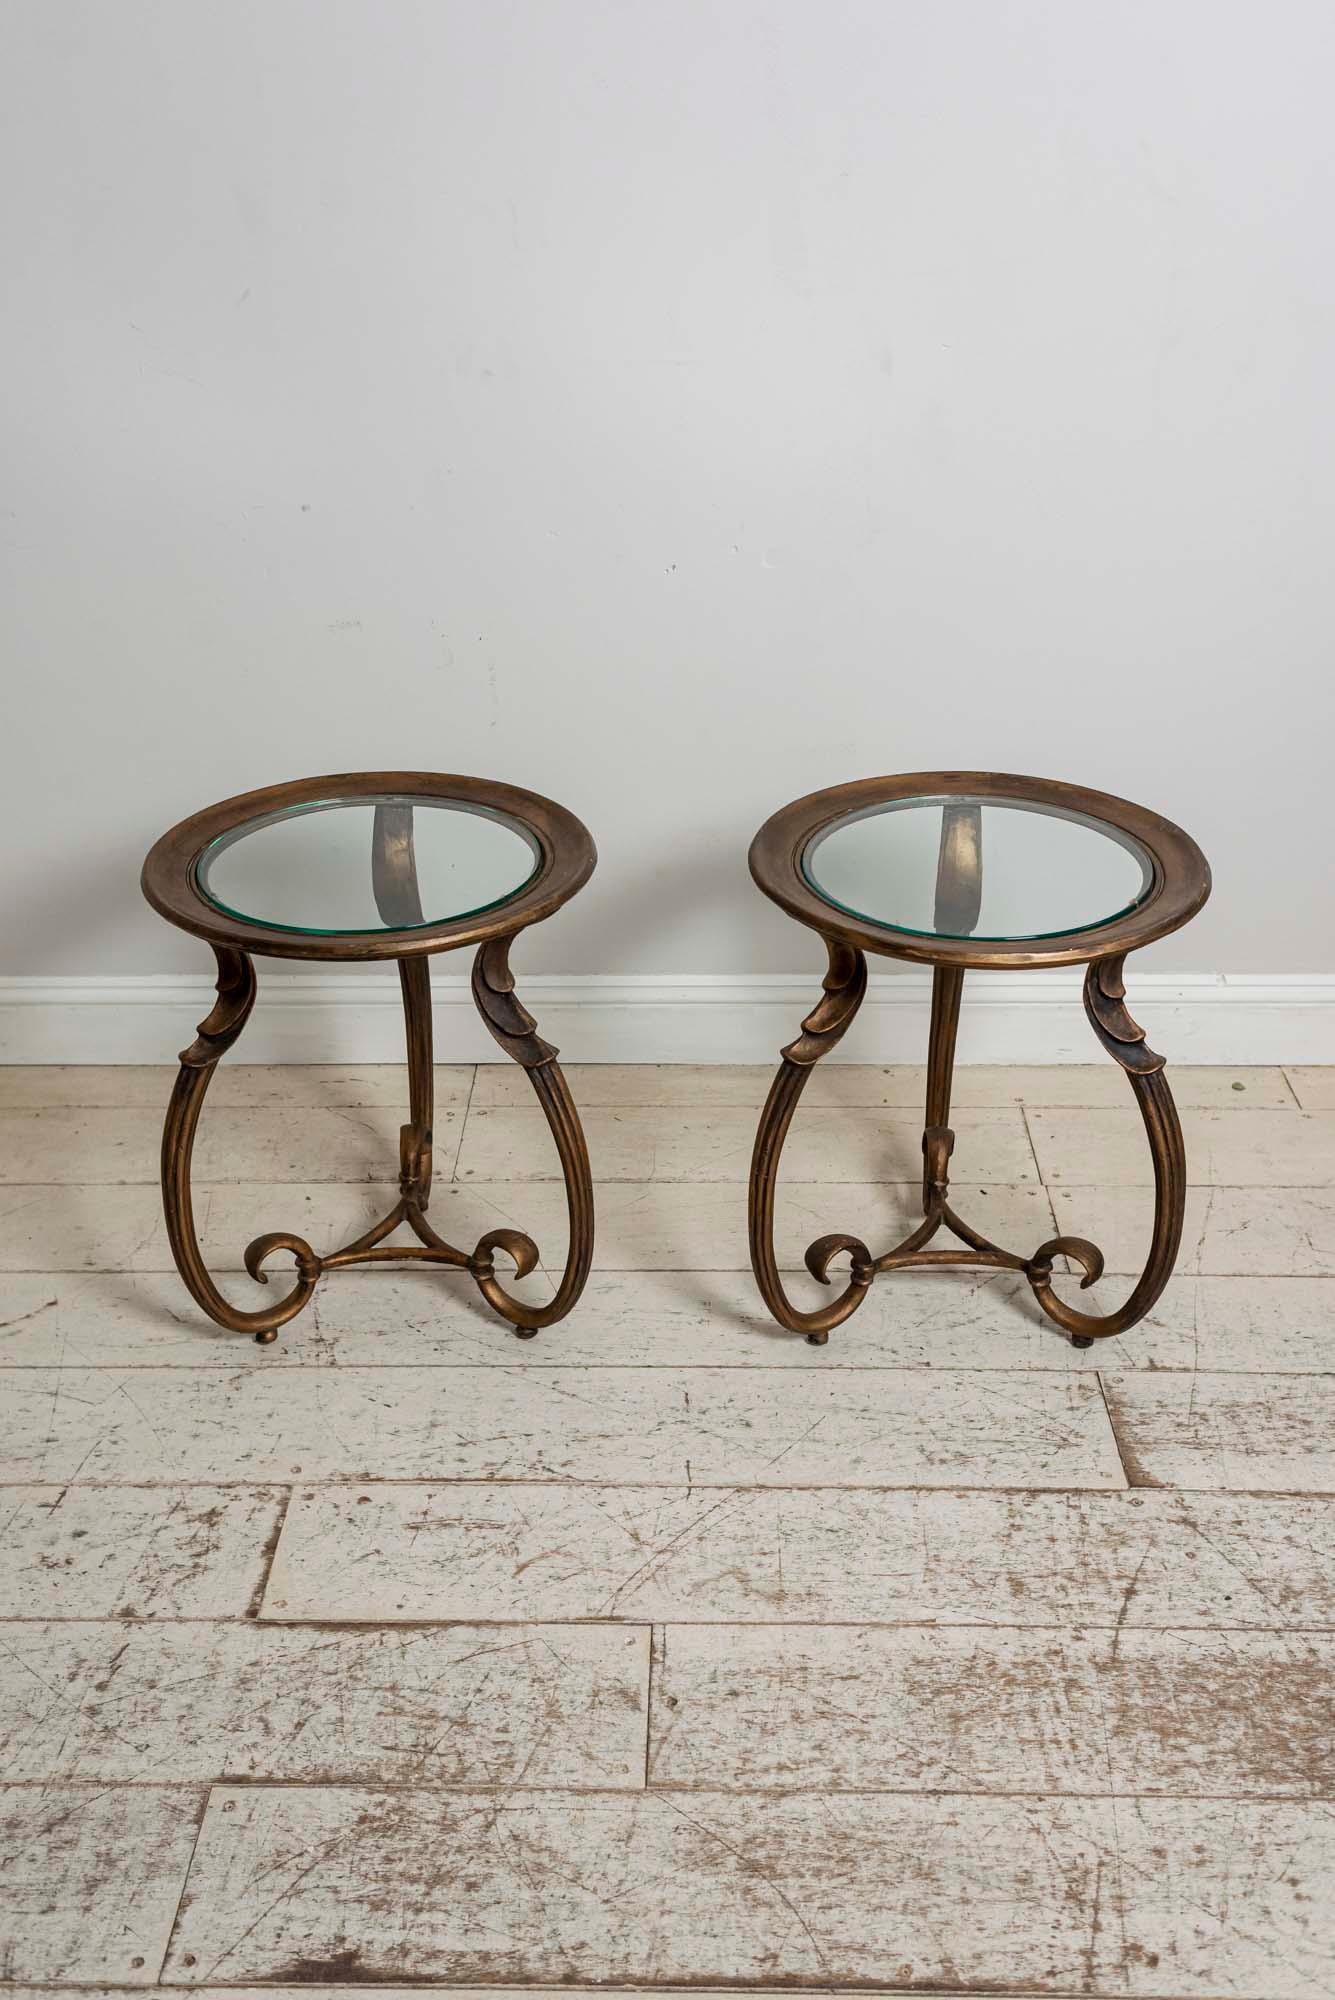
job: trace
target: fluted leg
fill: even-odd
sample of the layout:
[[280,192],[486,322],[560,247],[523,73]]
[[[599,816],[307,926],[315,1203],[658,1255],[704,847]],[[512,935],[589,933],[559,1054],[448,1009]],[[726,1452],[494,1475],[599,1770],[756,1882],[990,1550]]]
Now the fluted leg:
[[430,970],[427,958],[405,958],[398,961],[405,1018],[410,1114],[409,1123],[400,1128],[400,1188],[402,1201],[424,1212],[429,1202],[432,1174],[434,1081]]
[[791,1331],[802,1331],[813,1344],[825,1344],[830,1329],[847,1319],[862,1301],[873,1277],[873,1260],[867,1246],[858,1238],[837,1233],[817,1240],[805,1252],[806,1266],[821,1283],[829,1283],[829,1267],[836,1256],[846,1250],[851,1259],[850,1282],[831,1304],[808,1312],[794,1306],[784,1291],[774,1251],[774,1209],[779,1162],[792,1117],[813,1066],[847,1031],[865,995],[867,975],[862,953],[839,941],[826,939],[829,962],[821,1000],[803,1022],[800,1036],[781,1051],[781,1066],[773,1082],[758,1127],[749,1180],[749,1229],[751,1262],[761,1294],[774,1317]]
[[217,1004],[199,1028],[198,1039],[179,1056],[181,1065],[168,1109],[162,1141],[161,1182],[167,1232],[177,1268],[195,1300],[215,1322],[233,1332],[251,1331],[262,1344],[272,1342],[278,1328],[302,1310],[314,1289],[322,1265],[307,1242],[294,1234],[279,1232],[257,1238],[244,1252],[245,1269],[261,1284],[268,1280],[261,1266],[269,1255],[283,1248],[292,1251],[296,1262],[297,1284],[277,1305],[251,1313],[233,1307],[217,1289],[207,1271],[195,1232],[191,1186],[191,1158],[199,1117],[216,1064],[243,1030],[255,1000],[256,984],[253,963],[245,953],[228,947],[213,946],[219,969]]
[[962,968],[939,966],[934,969],[925,1110],[923,1204],[925,1213],[931,1212],[934,1196],[944,1201],[947,1189],[946,1164],[953,1150],[954,1136],[949,1124],[954,1062],[964,974]]
[[[430,971],[426,956],[404,956],[398,962],[405,1021],[411,1122],[400,1129],[400,1189],[402,1205],[422,1211],[428,1204],[431,1180],[434,1083]],[[371,858],[373,891],[380,917],[392,929],[422,925],[423,915],[415,858],[414,809],[409,801],[377,804],[374,814]]]
[[1150,1251],[1143,1273],[1121,1309],[1107,1316],[1084,1314],[1066,1305],[1052,1290],[1052,1261],[1059,1254],[1069,1255],[1083,1266],[1082,1288],[1090,1285],[1102,1274],[1103,1258],[1095,1246],[1081,1239],[1057,1238],[1043,1245],[1030,1260],[1027,1273],[1040,1307],[1080,1345],[1121,1333],[1139,1321],[1155,1305],[1171,1274],[1180,1244],[1184,1216],[1186,1177],[1185,1154],[1180,1125],[1164,1071],[1165,1059],[1145,1046],[1144,1033],[1124,1007],[1123,954],[1088,965],[1084,989],[1085,1009],[1100,1043],[1126,1072],[1142,1115],[1154,1170],[1155,1214]]
[[590,1164],[578,1114],[556,1059],[558,1051],[537,1034],[537,1024],[518,999],[508,961],[509,939],[500,939],[481,946],[475,958],[471,988],[481,1016],[496,1042],[526,1070],[555,1140],[565,1179],[569,1232],[566,1266],[555,1296],[546,1306],[538,1307],[515,1298],[504,1289],[494,1272],[494,1252],[501,1249],[513,1260],[517,1276],[523,1277],[537,1267],[540,1252],[530,1237],[519,1231],[500,1227],[481,1237],[468,1264],[485,1299],[525,1337],[563,1318],[580,1297],[591,1267],[594,1241],[594,1207]]

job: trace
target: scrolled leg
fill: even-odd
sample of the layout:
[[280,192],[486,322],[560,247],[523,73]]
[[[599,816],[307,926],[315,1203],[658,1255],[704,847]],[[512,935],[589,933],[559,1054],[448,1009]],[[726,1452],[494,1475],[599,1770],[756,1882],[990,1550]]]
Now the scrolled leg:
[[556,1059],[558,1051],[537,1034],[537,1024],[518,999],[508,961],[509,939],[498,939],[481,946],[473,963],[472,990],[481,1016],[499,1046],[526,1070],[552,1133],[562,1165],[567,1197],[569,1240],[565,1270],[554,1298],[541,1308],[519,1300],[507,1292],[495,1275],[494,1254],[498,1249],[510,1257],[520,1278],[538,1266],[539,1252],[531,1238],[519,1231],[501,1227],[482,1235],[468,1263],[483,1297],[526,1338],[564,1317],[581,1295],[591,1267],[594,1241],[594,1206],[590,1164],[578,1113]]
[[865,994],[867,977],[864,955],[841,941],[826,939],[829,962],[821,1000],[803,1022],[800,1036],[781,1051],[781,1066],[773,1082],[757,1130],[749,1181],[749,1234],[752,1267],[764,1301],[776,1320],[791,1331],[804,1333],[813,1344],[824,1344],[831,1329],[850,1316],[862,1302],[875,1274],[868,1246],[856,1237],[836,1233],[817,1240],[806,1250],[806,1266],[819,1281],[826,1284],[832,1259],[846,1251],[850,1258],[850,1282],[831,1304],[808,1312],[793,1306],[783,1288],[774,1251],[774,1209],[779,1162],[791,1120],[812,1068],[842,1037],[855,1016]]
[[188,1290],[209,1317],[229,1331],[252,1332],[260,1343],[271,1343],[280,1327],[303,1309],[321,1273],[321,1262],[304,1239],[284,1232],[260,1237],[246,1249],[244,1260],[252,1279],[268,1283],[261,1265],[270,1254],[282,1248],[294,1253],[297,1283],[277,1305],[254,1312],[235,1309],[219,1292],[206,1269],[195,1232],[191,1188],[191,1156],[199,1117],[216,1064],[243,1030],[254,1003],[256,986],[253,964],[247,954],[229,947],[213,946],[219,969],[217,1003],[200,1027],[197,1040],[179,1056],[181,1065],[167,1112],[162,1142],[161,1180],[166,1226],[175,1262]]
[[1085,1009],[1100,1043],[1127,1074],[1141,1112],[1150,1149],[1155,1180],[1155,1216],[1149,1255],[1142,1275],[1121,1309],[1106,1316],[1084,1314],[1066,1305],[1052,1290],[1052,1259],[1065,1254],[1083,1267],[1082,1289],[1094,1283],[1102,1273],[1103,1257],[1096,1247],[1083,1239],[1058,1237],[1042,1245],[1028,1263],[1028,1277],[1040,1307],[1080,1345],[1121,1333],[1142,1319],[1159,1298],[1171,1274],[1180,1244],[1185,1206],[1186,1168],[1181,1127],[1164,1071],[1166,1060],[1145,1045],[1144,1032],[1132,1019],[1124,1004],[1121,955],[1089,965],[1084,986]]

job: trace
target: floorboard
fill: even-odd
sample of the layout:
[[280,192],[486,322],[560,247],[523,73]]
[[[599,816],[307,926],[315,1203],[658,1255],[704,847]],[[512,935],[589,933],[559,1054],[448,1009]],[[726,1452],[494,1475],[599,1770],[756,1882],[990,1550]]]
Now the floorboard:
[[[13,1273],[3,1283],[0,1367],[273,1369],[296,1367],[660,1367],[797,1368],[814,1374],[871,1367],[1060,1372],[1191,1371],[1204,1361],[1211,1373],[1316,1374],[1335,1372],[1335,1278],[1178,1277],[1145,1320],[1128,1334],[1079,1350],[1039,1310],[1024,1275],[1002,1271],[900,1272],[873,1287],[858,1313],[820,1350],[777,1326],[764,1310],[749,1272],[595,1272],[575,1313],[538,1341],[518,1341],[481,1300],[468,1274],[387,1266],[372,1272],[342,1270],[321,1286],[309,1308],[267,1349],[213,1325],[184,1293],[176,1273]],[[817,1288],[794,1273],[789,1281],[794,1294],[817,1296]],[[1059,1280],[1058,1288],[1079,1299],[1076,1286]],[[1118,1282],[1102,1285],[1112,1301]],[[242,1299],[244,1280],[230,1287]]]
[[1326,1498],[1180,1494],[1161,1489],[1081,1494],[767,1489],[676,1490],[534,1485],[507,1487],[382,1485],[296,1489],[287,1513],[264,1600],[264,1616],[321,1619],[350,1604],[377,1621],[532,1617],[785,1623],[912,1622],[1284,1629],[1335,1628],[1335,1503]]
[[76,1369],[0,1371],[0,1397],[9,1417],[0,1445],[0,1485],[39,1483],[259,1483],[295,1479],[618,1482],[625,1485],[940,1486],[1107,1488],[1126,1483],[1097,1379],[1051,1372],[839,1370],[807,1378],[791,1370],[618,1370],[613,1381],[532,1367],[435,1370],[360,1368],[259,1370],[250,1365],[237,1371]]
[[[824,1349],[781,1331],[762,1309],[748,1265],[745,1177],[772,1066],[571,1066],[596,1174],[597,1244],[589,1288],[568,1321],[520,1343],[461,1272],[386,1267],[333,1273],[271,1348],[211,1326],[173,1270],[156,1183],[159,1126],[176,1070],[162,1067],[0,1069],[0,1985],[16,2000],[134,1991],[395,2000],[421,1995],[780,1991],[1167,2000],[1332,2000],[1335,1916],[1335,1069],[1169,1069],[1186,1132],[1190,1184],[1179,1270],[1148,1318],[1122,1337],[1079,1351],[1041,1314],[1021,1273],[980,1269],[884,1274]],[[243,1247],[278,1228],[332,1250],[393,1205],[405,1068],[221,1064],[198,1133],[196,1223],[225,1295],[253,1306]],[[1115,1064],[961,1069],[956,1080],[956,1207],[997,1242],[1027,1254],[1060,1229],[1101,1243],[1108,1271],[1091,1293],[1060,1272],[1058,1290],[1104,1312],[1125,1298],[1147,1252],[1153,1203],[1143,1131]],[[920,1215],[921,1068],[821,1064],[792,1128],[777,1209],[778,1258],[795,1301],[828,1297],[801,1267],[806,1244],[834,1230],[887,1249]],[[501,1225],[534,1235],[542,1261],[519,1291],[547,1299],[565,1258],[566,1202],[529,1080],[510,1064],[438,1068],[433,1223],[463,1248]]]
[[85,1622],[0,1624],[0,1769],[8,1782],[180,1783],[224,1778],[298,1783],[401,1782],[435,1786],[488,1784],[523,1788],[643,1788],[649,1633],[646,1628],[591,1625],[439,1626],[424,1631],[265,1626],[251,1622],[200,1624]]
[[678,1800],[664,1793],[538,1797],[258,1787],[213,1789],[191,1872],[191,1895],[167,1958],[167,1977],[213,1983],[411,1976],[465,1981],[545,1979],[553,1965],[608,1982],[820,1981],[927,1987],[958,1984],[1106,1988],[1136,1995],[1229,1993],[1269,2000],[1321,1992],[1335,1951],[1335,1859],[1328,1810],[1304,1803],[797,1794]]

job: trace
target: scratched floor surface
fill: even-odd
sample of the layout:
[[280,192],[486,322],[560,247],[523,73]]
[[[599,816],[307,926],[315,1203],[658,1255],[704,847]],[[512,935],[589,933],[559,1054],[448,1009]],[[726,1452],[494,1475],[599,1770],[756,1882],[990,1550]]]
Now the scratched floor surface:
[[[164,1987],[308,1995],[618,1985],[1296,2000],[1335,1989],[1335,1071],[1175,1071],[1192,1179],[1179,1275],[1149,1321],[1085,1354],[1068,1347],[1011,1273],[886,1275],[824,1351],[780,1333],[758,1309],[746,1256],[745,1175],[768,1070],[573,1068],[600,1190],[596,1270],[571,1320],[520,1344],[455,1274],[335,1272],[271,1349],[219,1333],[197,1313],[170,1266],[154,1176],[168,1070],[0,1070],[0,1978],[16,1994]],[[244,1243],[279,1228],[332,1248],[389,1206],[405,1084],[401,1070],[222,1067],[199,1135],[197,1216],[208,1255],[240,1302]],[[957,1085],[957,1207],[1007,1246],[1028,1251],[1057,1230],[1094,1237],[1109,1256],[1100,1306],[1123,1297],[1147,1245],[1152,1193],[1139,1123],[1118,1072],[1090,1068],[962,1070]],[[793,1129],[779,1219],[783,1264],[836,1228],[884,1245],[911,1217],[919,1159],[921,1072],[830,1066],[816,1074]],[[506,1222],[530,1231],[559,1270],[565,1213],[553,1149],[515,1069],[440,1070],[433,1220],[458,1242]]]

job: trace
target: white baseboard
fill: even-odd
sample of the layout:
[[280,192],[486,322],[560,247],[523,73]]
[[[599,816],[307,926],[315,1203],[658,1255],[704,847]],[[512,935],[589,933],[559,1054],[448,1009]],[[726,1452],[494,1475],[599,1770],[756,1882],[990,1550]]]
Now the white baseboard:
[[[819,995],[815,976],[528,977],[519,988],[545,1035],[571,1062],[770,1062]],[[1129,967],[1128,1004],[1171,1064],[1335,1063],[1335,975],[1137,974]],[[213,1004],[212,984],[205,977],[157,975],[149,977],[0,978],[0,1063],[169,1063]],[[233,1059],[255,1062],[377,1063],[403,1060],[398,975],[378,969],[299,974],[267,973],[261,965],[259,1001]],[[979,973],[966,980],[959,1050],[960,1061],[1037,1064],[1102,1060],[1080,1005],[1078,972]],[[924,1056],[931,974],[908,971],[873,977],[861,1013],[833,1060],[918,1063]],[[465,974],[433,972],[436,1051],[440,1062],[496,1061],[500,1055],[476,1016]]]

